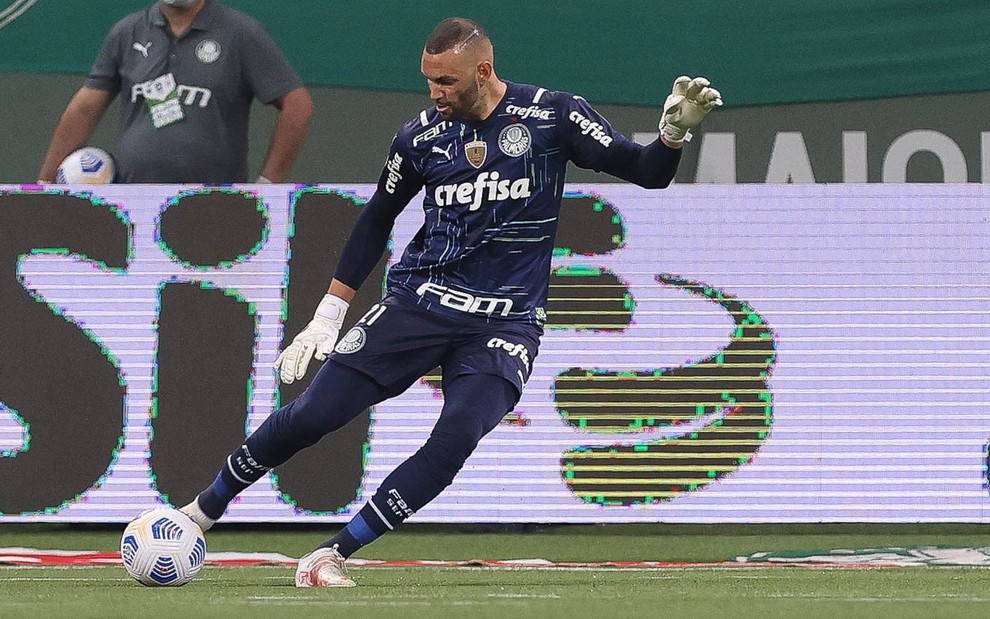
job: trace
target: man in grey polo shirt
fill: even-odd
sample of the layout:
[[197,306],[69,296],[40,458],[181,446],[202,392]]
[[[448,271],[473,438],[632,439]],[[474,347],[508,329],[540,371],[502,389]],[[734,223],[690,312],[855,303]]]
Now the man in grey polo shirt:
[[104,112],[117,94],[121,94],[121,132],[116,154],[118,183],[229,183],[255,180],[248,170],[248,126],[251,102],[255,98],[278,109],[278,117],[257,182],[283,182],[301,149],[313,108],[309,93],[270,35],[258,21],[215,0],[163,0],[124,18],[111,29],[83,87],[72,98],[55,130],[38,179],[43,182],[53,182],[57,166],[69,153],[87,143]]

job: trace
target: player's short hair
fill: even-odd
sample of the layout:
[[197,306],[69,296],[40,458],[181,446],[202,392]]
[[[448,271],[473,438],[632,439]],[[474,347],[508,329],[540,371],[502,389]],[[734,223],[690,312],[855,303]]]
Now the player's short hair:
[[458,53],[465,49],[489,38],[483,27],[478,23],[470,19],[458,17],[452,17],[443,20],[435,27],[426,42],[424,50],[427,54],[435,55],[453,49]]

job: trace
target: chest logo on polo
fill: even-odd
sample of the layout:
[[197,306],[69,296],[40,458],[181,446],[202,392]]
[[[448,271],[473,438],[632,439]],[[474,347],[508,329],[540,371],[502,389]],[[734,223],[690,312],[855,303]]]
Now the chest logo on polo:
[[206,65],[214,62],[221,56],[221,46],[214,40],[208,39],[199,43],[196,48],[195,53],[198,60]]
[[531,135],[528,128],[524,124],[518,123],[514,123],[503,128],[498,137],[498,142],[500,150],[505,154],[511,157],[517,157],[523,154],[529,150],[532,142]]

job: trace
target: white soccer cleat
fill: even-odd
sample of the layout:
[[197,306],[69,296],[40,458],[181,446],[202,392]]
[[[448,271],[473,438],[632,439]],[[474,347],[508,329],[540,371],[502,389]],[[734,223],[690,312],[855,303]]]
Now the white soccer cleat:
[[357,583],[346,575],[345,560],[335,548],[320,548],[299,559],[295,576],[295,583],[298,588],[333,587],[354,587]]
[[198,504],[198,498],[194,498],[192,502],[178,509],[184,513],[197,524],[204,533],[214,525],[217,520],[211,518],[204,513]]

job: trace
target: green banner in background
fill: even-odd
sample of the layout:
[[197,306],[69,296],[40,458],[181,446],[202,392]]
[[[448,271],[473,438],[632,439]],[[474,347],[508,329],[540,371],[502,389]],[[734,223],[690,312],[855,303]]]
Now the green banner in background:
[[[990,90],[989,49],[990,10],[985,0],[960,0],[947,5],[917,0],[765,0],[761,2],[716,1],[693,4],[641,0],[607,4],[589,0],[500,3],[483,0],[435,0],[428,3],[399,2],[231,0],[227,3],[258,18],[268,27],[308,84],[418,92],[426,89],[418,67],[423,42],[437,21],[453,14],[477,19],[487,27],[496,45],[497,67],[502,77],[580,93],[594,102],[652,106],[661,102],[670,82],[679,74],[706,75],[725,93],[728,106],[883,98],[895,96]],[[98,3],[69,0],[0,0],[0,73],[87,73],[105,34],[119,18],[149,3],[132,0],[102,0]]]

